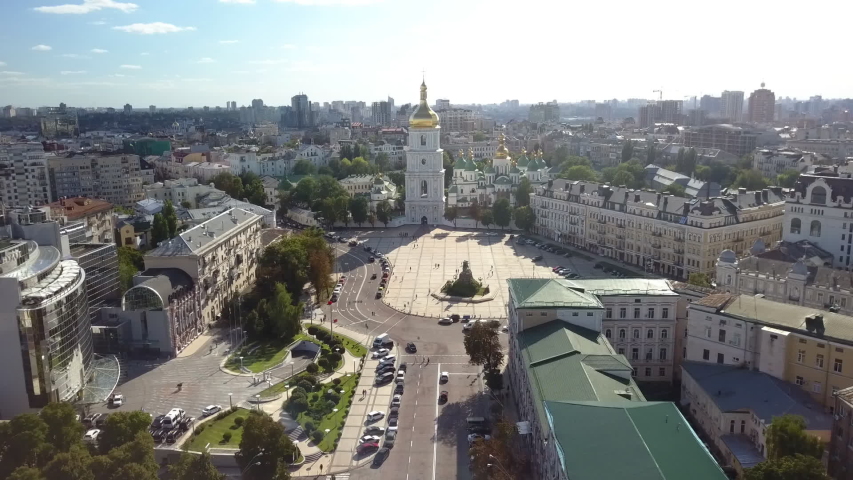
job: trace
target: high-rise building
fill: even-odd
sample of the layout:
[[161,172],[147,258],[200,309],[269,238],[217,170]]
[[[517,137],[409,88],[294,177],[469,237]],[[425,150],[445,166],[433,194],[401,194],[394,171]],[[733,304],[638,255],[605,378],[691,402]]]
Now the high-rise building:
[[392,121],[392,111],[389,102],[383,101],[372,103],[372,120],[375,125],[383,126],[390,125]]
[[253,109],[259,109],[263,107],[264,107],[264,103],[262,99],[253,99],[251,103]]
[[128,114],[132,113],[133,109],[131,104],[125,104],[123,108],[123,113]]
[[689,129],[683,132],[685,146],[697,148],[719,149],[739,157],[752,153],[756,146],[757,142],[758,134],[747,129],[727,124],[718,124]]
[[560,108],[556,101],[545,103],[539,103],[535,105],[531,105],[528,116],[528,121],[538,123],[558,122],[560,119]]
[[156,112],[156,106],[154,105],[150,105],[149,108],[149,113],[153,114],[154,113]]
[[13,106],[9,105],[6,106],[2,108],[2,117],[5,118],[11,118],[16,116],[16,110]]
[[72,197],[84,197],[101,198],[113,204],[132,208],[136,203],[144,198],[142,185],[146,180],[147,174],[138,155],[129,155],[105,153],[77,154],[72,153],[65,156],[51,157],[48,162],[49,178],[48,187],[53,193],[53,198]]
[[308,128],[313,126],[313,118],[311,106],[307,95],[300,93],[300,94],[293,96],[291,100],[291,106],[293,110],[293,114],[295,115],[295,128]]
[[48,172],[48,160],[41,143],[28,143],[0,144],[0,201],[5,207],[24,206],[35,206],[48,204],[51,200],[51,187]]
[[436,102],[436,110],[448,109],[451,108],[450,100],[448,99],[437,99]]
[[639,128],[648,128],[653,127],[656,122],[660,117],[660,107],[657,103],[652,102],[638,108],[638,114]]
[[740,122],[742,117],[743,104],[744,98],[744,92],[740,91],[724,91],[721,96],[721,105],[720,116],[723,118],[728,119],[730,123]]
[[822,96],[817,95],[809,98],[808,106],[809,105],[808,113],[813,116],[820,116],[823,110],[823,103]]
[[[75,137],[79,135],[79,124],[76,112],[68,112],[64,104],[61,104],[59,108],[49,107],[46,108],[40,120],[40,131],[41,135],[48,139],[67,137]],[[113,113],[116,110],[112,109]]]
[[440,144],[440,131],[439,117],[427,104],[427,86],[423,82],[420,89],[420,103],[411,116],[409,123],[409,140],[406,154],[407,166],[405,173],[406,189],[405,217],[408,224],[438,224],[442,222],[445,207],[443,155]]
[[721,114],[722,106],[721,97],[715,97],[708,95],[704,95],[700,98],[699,105],[700,109],[705,111],[708,116],[713,117],[717,117]]
[[658,102],[659,108],[659,121],[666,123],[682,124],[683,122],[682,118],[683,114],[683,101],[679,100],[663,100]]
[[764,88],[766,86],[762,81],[761,88],[752,92],[749,98],[748,109],[748,121],[755,123],[772,123],[774,119],[775,107],[775,94],[771,90]]
[[612,119],[612,106],[608,103],[596,103],[594,116],[597,118],[601,117],[604,121],[608,121]]

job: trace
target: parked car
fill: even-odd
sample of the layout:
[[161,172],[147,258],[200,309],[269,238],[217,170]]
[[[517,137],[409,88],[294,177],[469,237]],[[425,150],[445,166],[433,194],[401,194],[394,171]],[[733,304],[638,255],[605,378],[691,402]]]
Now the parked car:
[[389,419],[393,418],[397,418],[399,415],[399,407],[392,407],[390,410],[389,415]]
[[442,317],[438,322],[439,324],[444,325],[449,325],[453,323],[451,319],[448,317]]
[[449,373],[447,372],[441,372],[440,377],[439,379],[440,383],[447,383],[449,380]]
[[175,443],[176,440],[180,433],[180,429],[173,429],[166,434],[165,439],[166,443],[170,444]]
[[377,467],[382,465],[385,460],[386,460],[390,453],[389,448],[382,448],[377,451],[372,462],[373,466]]
[[400,372],[397,373],[396,380],[394,380],[398,383],[403,383],[405,378],[405,372],[400,371]]
[[486,435],[475,433],[473,433],[468,435],[468,440],[469,446],[474,442],[477,440],[490,440],[492,436],[488,435]]
[[114,407],[120,407],[124,402],[124,396],[120,393],[112,393],[108,398],[108,402],[109,406]]
[[378,411],[372,411],[367,414],[367,419],[370,423],[371,422],[377,421],[383,418],[384,418],[385,414],[384,412]]
[[399,406],[400,406],[401,402],[401,395],[397,394],[392,398],[391,405],[392,407]]
[[404,385],[401,383],[395,386],[394,394],[403,394],[404,392]]
[[447,402],[448,400],[448,391],[441,391],[438,399],[439,403],[441,403],[442,404]]
[[409,353],[416,353],[417,351],[417,349],[414,343],[410,342],[406,344],[406,351]]
[[363,250],[369,252],[371,251],[371,247],[369,246],[364,246]]
[[98,428],[104,426],[106,422],[110,415],[109,413],[105,413],[98,417],[94,423]]
[[376,378],[375,383],[377,385],[382,385],[390,382],[393,381],[394,377],[394,373],[395,372],[391,371],[381,375]]
[[388,373],[394,373],[396,369],[395,369],[394,365],[388,364],[389,365],[384,365],[377,368],[376,373],[378,375],[382,375]]
[[543,257],[542,255],[538,255],[534,257],[531,260],[535,262],[540,261],[544,258]]
[[393,355],[387,355],[381,359],[379,363],[384,363],[382,364],[388,363],[392,364],[396,362],[396,357]]
[[96,429],[89,429],[85,434],[83,440],[87,443],[96,443],[101,431],[102,430]]
[[382,348],[373,352],[372,357],[373,359],[377,359],[382,358],[388,355],[389,351],[388,349]]
[[222,410],[222,409],[221,405],[208,405],[207,407],[203,409],[202,414],[202,416],[206,417],[214,414]]
[[399,368],[400,371],[406,372],[407,370],[407,363],[405,362],[401,362],[398,368]]
[[152,423],[149,427],[153,429],[158,429],[161,427],[162,421],[165,417],[165,415],[159,415],[153,419]]
[[91,414],[83,419],[82,423],[87,426],[91,426],[94,425],[97,420],[102,414],[98,413],[93,413],[95,414]]
[[398,417],[394,416],[396,417],[393,417],[389,418],[388,423],[389,428],[392,427],[397,427],[398,425]]
[[159,443],[163,441],[165,436],[168,434],[169,430],[165,429],[158,429],[152,433],[152,439],[153,439],[155,443]]
[[377,443],[381,441],[382,440],[382,436],[372,435],[365,435],[359,439],[359,443],[363,444],[364,443]]
[[194,417],[185,417],[180,421],[179,425],[179,429],[183,431],[186,431],[191,429],[194,423],[195,419]]
[[379,444],[374,442],[370,443],[362,443],[362,444],[358,446],[357,450],[359,454],[364,454],[370,452],[374,450],[379,449]]
[[381,426],[377,426],[375,425],[373,426],[368,427],[363,431],[367,435],[381,435],[385,432],[385,428]]

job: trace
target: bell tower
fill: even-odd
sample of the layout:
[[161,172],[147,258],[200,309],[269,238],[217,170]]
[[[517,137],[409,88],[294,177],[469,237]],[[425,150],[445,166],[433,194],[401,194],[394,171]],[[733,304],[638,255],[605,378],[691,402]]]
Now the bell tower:
[[429,106],[427,100],[427,86],[422,82],[420,94],[420,102],[410,118],[408,147],[406,149],[407,166],[405,174],[406,184],[406,201],[405,208],[406,224],[438,224],[443,222],[445,204],[444,185],[443,151],[440,147],[440,130],[439,117]]

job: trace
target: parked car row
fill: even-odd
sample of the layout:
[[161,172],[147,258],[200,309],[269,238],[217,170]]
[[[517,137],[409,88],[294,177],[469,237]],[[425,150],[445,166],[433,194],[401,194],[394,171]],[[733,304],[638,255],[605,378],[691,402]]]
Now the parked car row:
[[[559,246],[519,236],[516,240],[517,245],[526,245],[535,247],[547,252],[567,257],[572,257],[572,253]],[[541,256],[538,256],[539,260],[541,260]]]
[[[167,414],[159,415],[153,419],[149,427],[149,431],[155,443],[165,442],[170,444],[175,442],[183,433],[191,429],[195,421],[195,417],[187,416],[184,410],[180,408],[172,408]],[[210,405],[203,410],[202,416],[208,416],[220,411],[222,406],[216,405]]]
[[581,277],[571,269],[566,267],[558,266],[552,268],[553,272],[568,279],[574,279]]
[[390,276],[390,267],[389,263],[385,257],[381,253],[374,251],[375,255],[381,259],[382,273],[382,277],[375,298],[380,300],[385,293]]

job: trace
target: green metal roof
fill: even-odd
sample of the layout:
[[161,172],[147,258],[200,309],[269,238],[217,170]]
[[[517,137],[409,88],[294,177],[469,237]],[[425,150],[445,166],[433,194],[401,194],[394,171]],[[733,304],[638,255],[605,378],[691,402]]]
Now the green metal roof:
[[448,189],[448,193],[457,193],[458,189],[457,185],[453,185]]
[[489,173],[493,174],[495,173],[495,169],[491,166],[486,166],[484,169],[484,173]]
[[678,294],[674,292],[668,280],[662,279],[630,278],[602,278],[600,279],[562,280],[556,280],[556,281],[580,288],[589,293],[596,295],[608,296],[623,295],[645,295],[668,296],[677,296]]
[[574,289],[570,282],[550,279],[518,278],[507,280],[511,296],[515,299],[517,308],[558,308],[563,307],[600,309],[604,306],[594,295]]
[[[546,401],[545,405],[550,426],[555,433],[564,470],[570,480],[592,480],[629,478],[633,480],[723,480],[727,478],[716,462],[695,434],[674,404],[670,402],[568,402]],[[603,452],[608,457],[619,461],[602,461]]]
[[529,161],[527,155],[521,155],[517,160],[516,162],[518,166],[522,167],[526,167],[528,165]]
[[521,173],[521,172],[517,166],[512,166],[511,170],[510,168],[510,173],[513,174],[517,174]]

